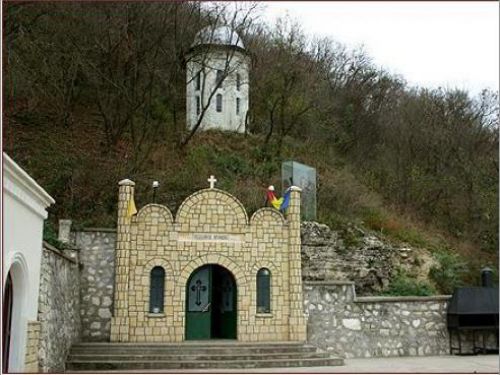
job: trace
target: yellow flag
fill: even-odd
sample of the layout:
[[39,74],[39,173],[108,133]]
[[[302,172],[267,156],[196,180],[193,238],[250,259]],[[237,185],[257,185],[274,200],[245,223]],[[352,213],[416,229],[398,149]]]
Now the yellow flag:
[[127,217],[131,217],[137,213],[137,211],[133,197],[131,197],[128,202],[127,215]]
[[279,209],[280,209],[281,205],[283,201],[283,197],[279,198],[280,199],[275,198],[275,199],[271,201],[271,205],[272,204],[274,208]]

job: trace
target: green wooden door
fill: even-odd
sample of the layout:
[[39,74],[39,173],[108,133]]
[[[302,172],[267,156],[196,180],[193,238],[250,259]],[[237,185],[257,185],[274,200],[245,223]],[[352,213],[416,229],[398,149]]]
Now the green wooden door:
[[211,328],[212,314],[211,301],[212,293],[211,289],[212,279],[212,266],[203,266],[193,273],[188,282],[186,294],[186,340],[202,340],[211,338]]

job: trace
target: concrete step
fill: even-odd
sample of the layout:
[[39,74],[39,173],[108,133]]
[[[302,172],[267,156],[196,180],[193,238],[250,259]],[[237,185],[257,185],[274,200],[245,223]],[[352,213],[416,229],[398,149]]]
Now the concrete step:
[[158,355],[161,354],[197,354],[204,353],[209,354],[214,353],[218,354],[245,353],[307,353],[316,352],[318,349],[310,345],[278,345],[274,346],[270,345],[264,345],[260,346],[252,345],[216,345],[206,344],[205,346],[179,345],[175,346],[171,345],[160,345],[162,344],[151,345],[137,344],[136,346],[124,345],[99,345],[95,346],[91,345],[81,345],[79,344],[72,347],[71,354],[77,355],[94,354],[112,354],[116,355],[120,354],[127,355],[143,354],[145,353]]
[[[329,358],[329,353],[309,352],[290,352],[288,353],[234,353],[226,354],[216,353],[208,354],[204,353],[182,354],[154,354],[148,353],[134,354],[134,360],[153,361],[213,361],[236,360],[282,359],[299,358]],[[70,354],[68,358],[68,362],[89,361],[95,360],[102,361],[126,361],[131,359],[131,355],[115,354]]]
[[100,371],[182,369],[223,369],[254,368],[332,366],[343,365],[343,359],[333,357],[311,345],[300,343],[244,343],[228,340],[224,341],[187,342],[175,344],[167,343],[80,343],[73,346],[67,359],[66,366],[66,371]]
[[185,349],[202,347],[211,348],[227,347],[234,348],[285,348],[311,346],[302,342],[263,342],[259,343],[249,342],[241,342],[234,340],[192,340],[177,343],[149,342],[128,342],[124,343],[118,342],[80,342],[73,345],[73,348],[92,348],[96,349],[105,348],[122,348],[126,349],[139,348],[154,348],[158,347],[165,348],[181,348]]
[[304,359],[261,360],[211,361],[201,361],[197,362],[189,361],[97,361],[89,361],[67,362],[67,371],[91,371],[114,370],[148,370],[171,369],[210,369],[229,368],[233,369],[246,368],[269,368],[278,367],[282,368],[291,367],[310,367],[339,366],[344,364],[342,358],[333,358],[315,359],[306,358]]

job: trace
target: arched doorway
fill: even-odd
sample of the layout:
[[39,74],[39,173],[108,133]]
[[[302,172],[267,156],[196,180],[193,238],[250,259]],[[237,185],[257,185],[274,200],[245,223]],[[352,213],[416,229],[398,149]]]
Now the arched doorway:
[[193,271],[187,282],[186,289],[186,321],[185,336],[187,340],[216,339],[236,339],[237,335],[237,286],[233,275],[225,268],[219,265],[209,264],[201,267]]
[[7,276],[5,285],[4,290],[4,296],[2,316],[3,317],[2,321],[3,325],[2,336],[2,356],[3,360],[2,365],[2,372],[7,373],[9,369],[9,356],[10,352],[11,332],[12,313],[13,299],[13,292],[12,279],[9,271]]

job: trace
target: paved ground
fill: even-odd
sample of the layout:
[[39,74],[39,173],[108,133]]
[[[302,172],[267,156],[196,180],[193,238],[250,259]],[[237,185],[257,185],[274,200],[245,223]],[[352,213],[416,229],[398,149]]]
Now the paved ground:
[[[423,357],[404,357],[382,358],[350,359],[345,359],[345,366],[329,367],[295,368],[242,369],[196,370],[170,370],[154,371],[158,373],[267,373],[465,373],[474,374],[489,373],[499,374],[499,355],[478,355],[476,356],[445,356]],[[123,371],[116,371],[116,373],[123,373]]]

